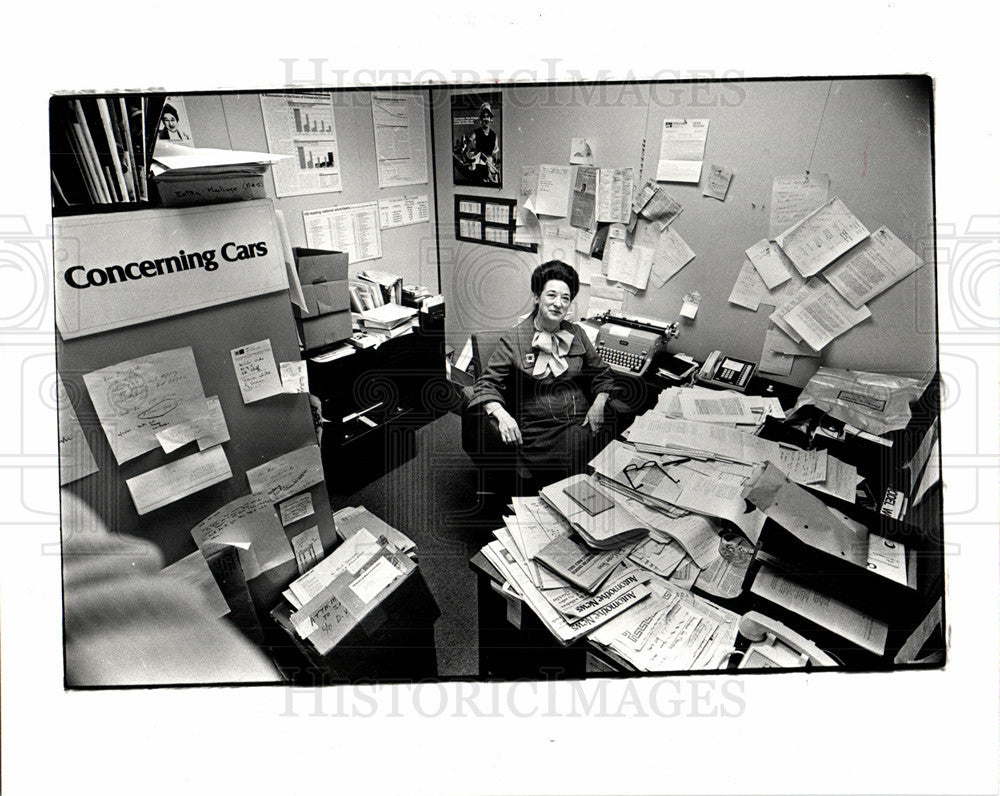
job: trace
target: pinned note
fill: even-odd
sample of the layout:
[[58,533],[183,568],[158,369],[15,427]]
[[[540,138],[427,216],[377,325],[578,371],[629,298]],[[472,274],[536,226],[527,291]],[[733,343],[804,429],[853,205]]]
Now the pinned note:
[[309,393],[309,386],[306,362],[302,360],[282,362],[279,365],[282,388],[285,393]]
[[324,552],[319,532],[318,526],[314,526],[292,538],[291,543],[299,574],[304,574],[323,558]]
[[724,201],[729,189],[733,175],[733,170],[713,164],[710,169],[709,176],[703,189],[702,195],[722,201]]
[[187,419],[184,413],[192,400],[205,398],[191,346],[140,357],[95,371],[84,376],[84,381],[117,462],[121,464],[161,446],[156,433]]
[[98,472],[97,464],[68,394],[62,381],[61,377],[57,376],[57,393],[59,444],[60,486]]
[[287,526],[314,513],[314,509],[311,493],[307,492],[292,497],[280,503],[278,506],[279,515],[283,526]]
[[191,534],[196,544],[206,557],[222,547],[233,547],[237,549],[244,574],[247,580],[291,560],[293,553],[268,497],[264,495],[246,495],[227,504],[210,515],[192,529]]
[[680,313],[681,318],[694,319],[697,314],[701,298],[700,293],[696,292],[692,292],[684,295]]
[[267,495],[271,502],[281,501],[311,486],[322,482],[324,476],[319,445],[311,444],[287,453],[261,465],[246,471],[247,479],[252,493]]
[[232,477],[230,466],[221,446],[216,446],[205,451],[196,453],[125,480],[138,514],[143,515],[228,479]]
[[593,166],[595,161],[593,147],[590,141],[585,138],[571,138],[570,159],[570,164],[575,164]]
[[270,340],[267,339],[231,350],[231,355],[244,404],[252,403],[282,393],[283,387],[273,355]]

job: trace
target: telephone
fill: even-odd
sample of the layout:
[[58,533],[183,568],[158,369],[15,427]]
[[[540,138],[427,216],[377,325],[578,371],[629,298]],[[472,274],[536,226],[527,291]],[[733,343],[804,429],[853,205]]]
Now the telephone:
[[668,338],[677,336],[676,324],[667,324],[641,319],[633,319],[606,313],[599,318],[601,322],[594,346],[612,371],[633,376],[644,376],[655,356],[664,346]]
[[838,662],[830,656],[822,651],[812,642],[781,623],[756,611],[750,611],[739,619],[738,627],[739,633],[752,642],[744,654],[738,668],[802,668],[806,666],[837,666]]
[[720,387],[745,391],[746,387],[757,368],[755,363],[724,355],[717,349],[709,355],[697,376],[698,381]]

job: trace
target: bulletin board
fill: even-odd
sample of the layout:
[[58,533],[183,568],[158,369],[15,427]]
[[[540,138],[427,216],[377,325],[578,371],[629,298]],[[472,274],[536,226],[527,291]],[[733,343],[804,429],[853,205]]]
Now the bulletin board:
[[[307,393],[282,393],[245,405],[230,350],[269,339],[275,363],[300,360],[298,340],[287,289],[67,341],[57,334],[56,346],[57,368],[99,469],[94,473],[64,486],[88,504],[112,531],[143,538],[158,545],[167,565],[197,550],[190,529],[224,505],[251,492],[245,472],[283,454],[317,442]],[[205,396],[219,396],[230,438],[222,445],[233,476],[228,479],[140,516],[125,480],[198,451],[193,442],[169,454],[158,448],[118,465],[83,378],[86,374],[136,358],[190,345]],[[310,487],[315,513],[283,527],[288,539],[316,525],[326,552],[334,548],[336,539],[325,481]],[[271,586],[251,590],[269,600],[298,573],[294,559],[259,576]]]

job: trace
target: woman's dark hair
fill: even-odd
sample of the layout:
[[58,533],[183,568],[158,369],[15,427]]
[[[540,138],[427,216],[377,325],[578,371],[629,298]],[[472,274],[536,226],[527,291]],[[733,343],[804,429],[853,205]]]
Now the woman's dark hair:
[[161,113],[161,117],[168,113],[175,117],[174,118],[179,120],[179,115],[175,108],[170,103],[165,103]]
[[530,284],[532,293],[536,296],[540,295],[546,283],[552,280],[558,280],[566,283],[570,290],[571,298],[575,298],[579,290],[579,276],[574,268],[559,260],[552,260],[538,266],[532,273]]

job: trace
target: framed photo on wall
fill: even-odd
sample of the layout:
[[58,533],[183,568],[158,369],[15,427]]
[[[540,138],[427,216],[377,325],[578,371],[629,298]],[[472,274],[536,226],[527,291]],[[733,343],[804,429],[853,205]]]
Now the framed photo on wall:
[[501,93],[495,92],[452,96],[452,141],[454,185],[502,188],[502,126]]

